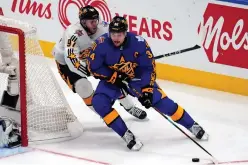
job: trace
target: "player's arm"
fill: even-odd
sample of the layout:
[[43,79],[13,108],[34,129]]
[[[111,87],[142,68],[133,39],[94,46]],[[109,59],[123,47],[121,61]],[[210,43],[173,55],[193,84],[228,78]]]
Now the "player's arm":
[[12,50],[10,41],[8,37],[7,33],[0,32],[0,59],[1,57],[0,64],[0,73],[6,73],[10,75],[16,75],[18,71],[18,63],[19,65],[17,58],[15,58],[14,53]]
[[70,70],[75,72],[79,74],[79,75],[88,76],[90,75],[89,71],[87,70],[86,63],[84,66],[80,61],[80,51],[81,51],[79,46],[78,39],[78,34],[68,34],[65,39],[65,51],[64,49],[65,60]]
[[91,50],[89,55],[87,59],[88,65],[88,69],[93,75],[96,78],[108,80],[110,80],[112,75],[113,75],[114,71],[106,66],[104,63],[105,53],[104,49],[104,45],[102,44],[97,43],[99,42],[94,42],[91,47]]
[[[156,78],[156,73],[155,62],[154,57],[152,51],[150,47],[146,41],[143,42],[141,46],[141,53],[138,57],[138,62],[139,68],[142,73],[141,76],[142,82],[142,86],[144,90],[146,90],[145,88],[153,88]],[[151,90],[153,89],[149,89]]]
[[142,91],[142,95],[143,96],[139,97],[139,102],[140,100],[141,104],[147,108],[149,108],[152,106],[153,100],[153,89],[156,78],[156,69],[154,57],[150,47],[146,41],[143,41],[145,42],[141,44],[141,53],[138,58],[138,62],[139,68],[142,73],[141,74]]

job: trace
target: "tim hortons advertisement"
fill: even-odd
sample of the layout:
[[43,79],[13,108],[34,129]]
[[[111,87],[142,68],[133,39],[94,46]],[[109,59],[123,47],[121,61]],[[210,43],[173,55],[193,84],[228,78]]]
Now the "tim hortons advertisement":
[[146,18],[135,15],[132,15],[127,13],[121,14],[117,12],[112,11],[112,14],[109,8],[107,3],[103,0],[60,0],[52,3],[48,1],[34,0],[35,1],[27,0],[10,0],[11,4],[8,2],[4,2],[9,4],[4,6],[9,6],[9,9],[4,7],[6,11],[10,9],[12,13],[19,14],[23,16],[32,16],[39,19],[39,21],[44,21],[44,19],[53,21],[57,21],[64,29],[72,23],[76,22],[78,13],[77,14],[78,9],[82,6],[91,5],[95,7],[99,12],[101,16],[104,21],[109,22],[114,15],[121,15],[127,18],[129,25],[129,31],[135,32],[136,34],[148,36],[146,37],[151,38],[155,38],[161,40],[165,40],[169,41],[172,40],[172,24],[168,21],[161,21],[156,19],[152,19],[148,20]]
[[27,0],[29,1],[23,0],[13,0],[11,8],[11,11],[15,13],[18,12],[22,14],[24,14],[36,16],[40,18],[51,19],[52,16],[51,11],[51,3],[49,3],[45,5],[43,3],[39,3],[35,1]]
[[[185,1],[179,0],[174,0],[172,4],[170,0],[159,1],[161,0],[148,1],[136,0],[135,1],[129,0],[69,0],[5,0],[1,2],[0,6],[4,15],[10,17],[23,21],[27,21],[37,27],[39,40],[48,41],[53,43],[58,41],[66,27],[78,21],[78,10],[81,6],[92,5],[98,10],[103,20],[109,23],[113,16],[120,15],[127,18],[129,25],[129,30],[139,35],[141,35],[147,40],[151,47],[155,56],[180,50],[191,47],[195,45],[201,45],[200,49],[195,50],[171,57],[158,59],[158,62],[166,64],[210,72],[245,78],[247,78],[248,57],[246,57],[248,46],[247,20],[248,10],[239,5],[235,5],[218,1],[209,4],[210,0],[202,1],[189,0]],[[201,21],[199,35],[197,33],[197,29]],[[240,13],[234,15],[231,13]]]
[[59,15],[58,13],[59,20],[61,24],[64,28],[71,24],[71,23],[66,14],[68,10],[67,9],[70,5],[71,4],[76,3],[78,8],[81,6],[91,5],[98,9],[102,17],[106,22],[110,22],[111,18],[115,15],[119,15],[123,16],[128,19],[129,25],[129,31],[133,32],[139,35],[145,35],[150,38],[153,38],[167,40],[171,40],[172,38],[172,33],[171,29],[172,27],[171,23],[167,21],[163,22],[160,21],[155,19],[151,19],[148,22],[146,18],[133,15],[123,14],[118,13],[116,12],[111,15],[111,13],[106,2],[102,0],[81,0],[76,1],[66,0],[61,0],[59,1],[58,10]]
[[200,31],[203,30],[205,34],[205,39],[203,45],[205,51],[210,62],[248,69],[248,11],[247,9],[235,7],[209,3],[204,14],[204,19],[200,26]]

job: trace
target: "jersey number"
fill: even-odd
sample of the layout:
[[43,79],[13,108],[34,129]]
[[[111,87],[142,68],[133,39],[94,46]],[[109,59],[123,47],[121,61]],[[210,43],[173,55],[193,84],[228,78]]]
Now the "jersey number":
[[67,43],[67,47],[74,47],[76,43],[77,42],[75,42],[70,39],[68,39]]
[[77,39],[78,38],[74,35],[73,34],[70,38],[70,39],[67,40],[67,47],[74,47],[76,43]]
[[152,55],[151,51],[147,50],[146,53],[147,54],[149,59],[152,58],[153,58],[153,53]]
[[91,59],[92,60],[96,59],[95,58],[95,53],[93,53],[89,56]]

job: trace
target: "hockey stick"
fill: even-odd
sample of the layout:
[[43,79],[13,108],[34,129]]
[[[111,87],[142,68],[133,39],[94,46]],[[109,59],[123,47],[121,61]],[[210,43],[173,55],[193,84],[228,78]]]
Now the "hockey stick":
[[[212,160],[214,164],[218,164],[216,163],[218,162],[216,158],[211,155],[213,154],[211,154],[203,147],[192,138],[179,127],[164,114],[156,109],[154,107],[153,109],[157,112],[163,117],[167,120],[180,131],[192,141],[199,147],[203,150],[210,156],[214,159]],[[123,81],[124,84],[126,84],[127,88],[133,91],[134,92],[140,97],[142,96],[136,89],[132,88],[128,85],[128,83]],[[135,80],[135,81],[139,81],[137,80],[139,79]]]
[[155,60],[165,57],[171,56],[179,54],[190,51],[195,50],[201,48],[199,45],[195,45],[195,46],[180,50],[169,53],[163,54],[164,55],[159,55],[154,57]]

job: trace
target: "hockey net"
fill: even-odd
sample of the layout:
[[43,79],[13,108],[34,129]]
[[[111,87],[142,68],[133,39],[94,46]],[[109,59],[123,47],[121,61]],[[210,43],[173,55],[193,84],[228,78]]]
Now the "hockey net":
[[[12,19],[0,16],[0,48],[10,52],[14,52],[15,58],[18,59],[20,95],[19,93],[21,123],[22,147],[32,143],[40,143],[55,142],[67,140],[80,136],[83,131],[82,125],[80,124],[70,108],[68,103],[48,64],[47,64],[39,43],[36,32],[36,28],[27,23]],[[9,75],[5,73],[0,73],[0,101],[2,96],[3,91],[7,89]],[[3,62],[0,54],[0,66]]]

